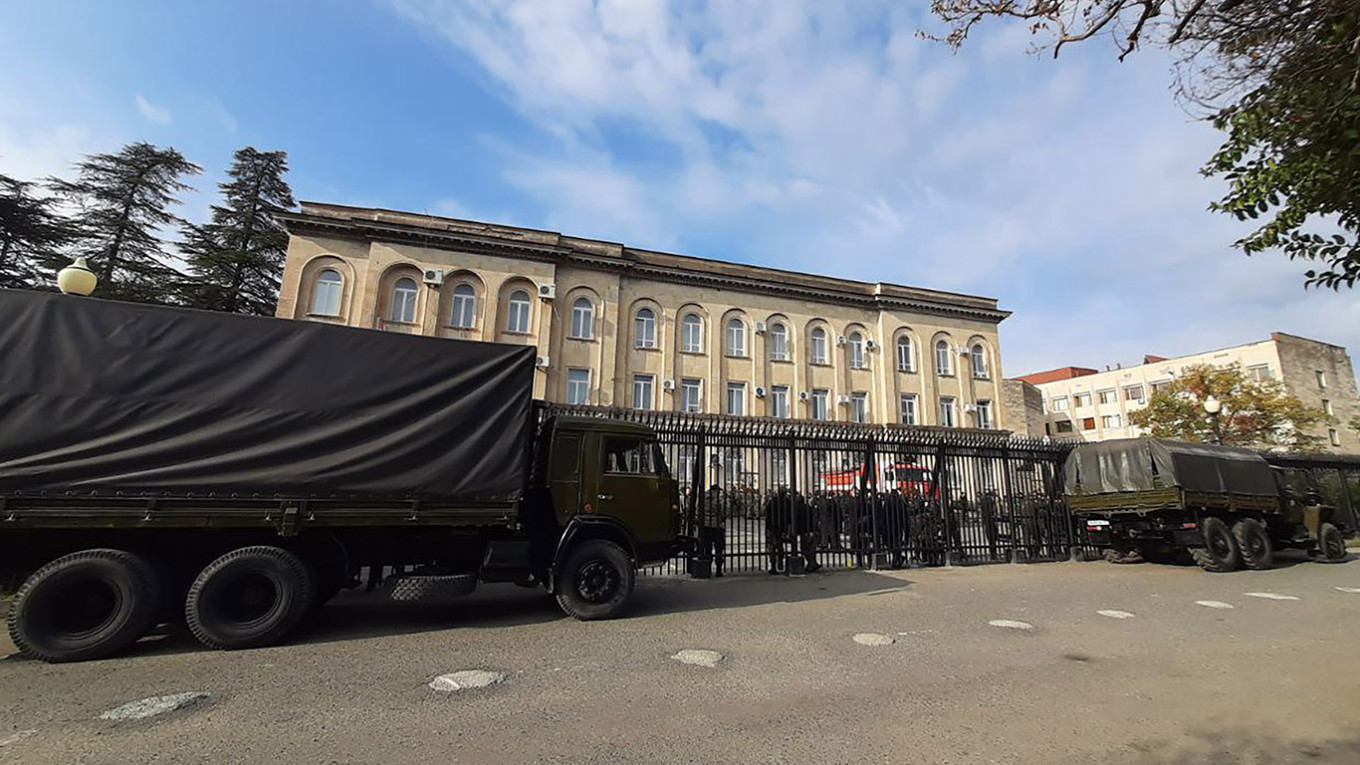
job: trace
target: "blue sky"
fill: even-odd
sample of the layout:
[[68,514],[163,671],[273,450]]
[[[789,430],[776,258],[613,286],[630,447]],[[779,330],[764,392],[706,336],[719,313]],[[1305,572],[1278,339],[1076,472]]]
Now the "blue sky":
[[743,2],[414,0],[239,0],[229,3],[0,0],[0,172],[26,178],[68,173],[72,159],[138,139],[175,147],[206,168],[183,214],[201,217],[233,149],[245,145],[289,151],[297,198],[390,207],[547,228],[646,247],[875,281],[889,281],[993,296],[1015,314],[1002,325],[1002,360],[1008,376],[1064,364],[1100,366],[1242,343],[1281,330],[1360,348],[1360,293],[1304,292],[1301,266],[1274,256],[1243,257],[1229,247],[1242,225],[1205,210],[1221,189],[1195,172],[1219,142],[1217,133],[1173,104],[1167,59],[1149,50],[1120,65],[1106,40],[1068,48],[1059,60],[1032,55],[1024,28],[994,24],[956,55],[915,35],[929,20],[925,0],[752,0]]

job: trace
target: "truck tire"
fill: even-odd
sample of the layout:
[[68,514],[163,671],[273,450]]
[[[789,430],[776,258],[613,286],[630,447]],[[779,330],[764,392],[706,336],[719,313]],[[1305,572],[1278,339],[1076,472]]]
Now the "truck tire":
[[1236,539],[1224,521],[1216,517],[1205,517],[1201,524],[1201,531],[1206,546],[1193,548],[1191,551],[1196,563],[1206,571],[1218,573],[1236,571],[1241,565],[1241,556]]
[[66,555],[45,565],[27,579],[17,593],[8,617],[8,630],[14,644],[27,656],[49,662],[72,662],[104,658],[120,652],[134,643],[154,625],[160,606],[160,584],[151,565],[135,554],[115,549],[92,549]]
[[224,555],[206,566],[190,587],[185,604],[185,615],[189,629],[202,644],[214,649],[231,650],[268,646],[283,641],[313,606],[315,585],[309,567],[296,555],[286,550],[270,546],[253,546],[238,549]]
[[1347,556],[1345,539],[1339,528],[1331,523],[1324,523],[1319,526],[1318,543],[1319,552],[1323,560],[1332,562],[1344,560]]
[[1273,561],[1273,546],[1264,524],[1254,518],[1245,518],[1233,525],[1232,531],[1238,547],[1243,565],[1251,570],[1265,570],[1270,568]]
[[581,620],[593,620],[610,618],[620,613],[630,597],[635,585],[635,572],[629,555],[618,545],[609,541],[596,539],[582,542],[570,552],[561,570],[556,596],[560,608],[569,615]]

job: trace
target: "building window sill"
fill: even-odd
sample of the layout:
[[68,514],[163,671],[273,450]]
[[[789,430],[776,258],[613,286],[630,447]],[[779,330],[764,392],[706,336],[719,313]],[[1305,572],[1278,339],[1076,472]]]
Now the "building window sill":
[[810,361],[810,366],[827,368],[831,368],[832,366],[829,362],[821,361]]
[[939,372],[936,376],[943,378],[954,378],[957,376],[951,372]]
[[524,331],[505,330],[504,334],[509,336],[526,337],[532,337],[532,333]]
[[332,314],[308,312],[305,314],[308,318],[319,319],[340,319],[343,317],[339,314]]
[[770,362],[774,363],[793,364],[792,360],[787,356],[771,356],[769,359]]
[[728,353],[724,355],[726,358],[737,359],[749,359],[749,355],[743,354]]
[[633,350],[648,352],[659,352],[659,348],[655,346],[639,346],[635,345]]
[[565,339],[581,342],[594,342],[596,338],[592,337],[580,336],[574,336],[570,335]]

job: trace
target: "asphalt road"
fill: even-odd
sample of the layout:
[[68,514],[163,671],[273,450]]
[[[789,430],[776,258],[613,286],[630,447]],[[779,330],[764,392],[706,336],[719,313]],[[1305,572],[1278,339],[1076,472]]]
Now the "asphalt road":
[[[486,589],[470,600],[438,608],[402,606],[342,595],[308,634],[291,646],[237,653],[207,652],[179,633],[143,642],[133,655],[96,663],[55,666],[11,658],[0,662],[0,762],[486,763],[1047,763],[1212,764],[1360,763],[1360,591],[1360,561],[1335,565],[1301,563],[1263,572],[1210,575],[1191,568],[1072,563],[703,581],[653,580],[642,586],[630,618],[585,624],[561,617],[548,597],[534,591]],[[105,710],[146,697],[194,691],[212,695],[197,706],[135,723],[99,720]],[[505,682],[488,688],[441,695],[426,686],[437,675],[467,668],[504,672]],[[681,649],[712,649],[725,655],[715,668],[682,664],[669,658]],[[890,635],[891,645],[861,645],[856,633]],[[1029,623],[1031,630],[992,626],[993,619]],[[1251,598],[1252,592],[1291,596],[1298,600]],[[1231,609],[1198,606],[1200,600],[1230,603]],[[1124,610],[1131,619],[1100,615],[1100,610]]]

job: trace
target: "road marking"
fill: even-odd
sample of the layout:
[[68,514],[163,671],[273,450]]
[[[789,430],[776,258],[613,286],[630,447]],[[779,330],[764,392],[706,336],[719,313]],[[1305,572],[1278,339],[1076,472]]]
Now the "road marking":
[[894,644],[895,638],[883,634],[873,633],[858,633],[853,636],[853,640],[859,644],[869,646],[884,646]]
[[1334,588],[1340,592],[1356,594],[1356,593],[1360,593],[1360,588],[1354,587],[1350,587],[1338,586]]
[[118,721],[140,720],[188,708],[210,697],[209,693],[197,692],[187,692],[176,694],[148,698],[132,702],[102,713],[98,719]]
[[1266,592],[1249,592],[1243,594],[1247,596],[1271,600],[1288,601],[1296,601],[1301,599],[1295,596]]
[[1129,612],[1118,610],[1098,610],[1097,613],[1103,616],[1115,619],[1128,619],[1135,618],[1135,614]]
[[1021,630],[1033,630],[1034,626],[1026,622],[1011,620],[1000,619],[998,620],[992,620],[987,623],[991,626],[1001,628]]
[[0,748],[8,747],[21,741],[36,735],[38,730],[20,730],[0,740]]
[[464,670],[439,676],[429,683],[428,687],[435,691],[443,693],[449,693],[486,687],[504,682],[506,678],[504,673],[487,670]]
[[1233,609],[1234,605],[1225,602],[1208,600],[1195,601],[1196,604],[1204,607],[1216,609]]
[[704,649],[684,649],[669,657],[680,663],[711,668],[715,668],[724,658],[723,654],[716,651]]

